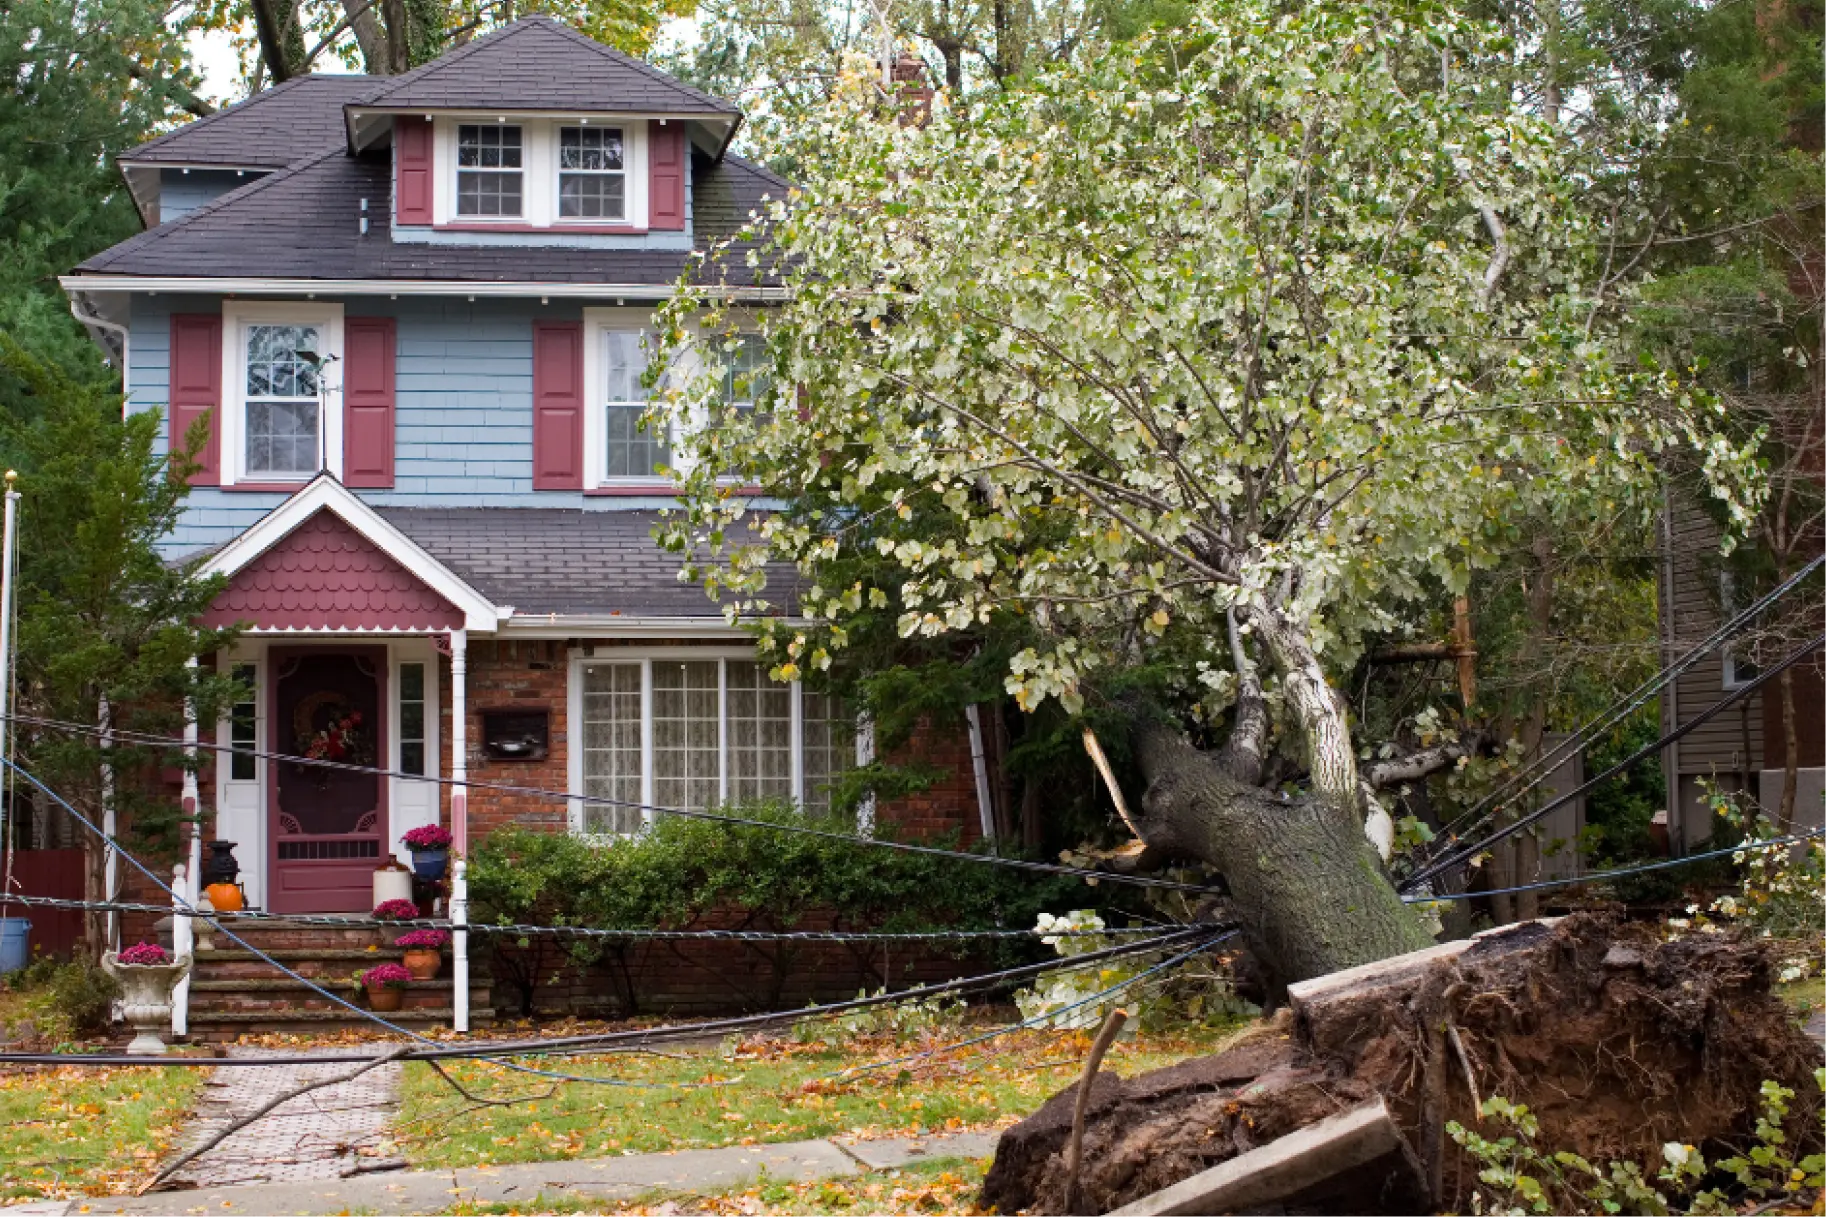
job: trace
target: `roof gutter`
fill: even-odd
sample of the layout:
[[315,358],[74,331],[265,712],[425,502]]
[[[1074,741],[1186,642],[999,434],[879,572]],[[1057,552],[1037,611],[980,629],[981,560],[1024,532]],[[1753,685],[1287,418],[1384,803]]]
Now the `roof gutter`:
[[[198,277],[77,274],[60,277],[59,283],[68,293],[195,293],[240,296],[357,296],[498,298],[621,299],[659,302],[677,295],[676,285],[597,283],[324,279]],[[709,296],[748,302],[771,302],[787,300],[787,289],[775,287],[720,287],[709,285],[695,290]]]
[[741,623],[731,624],[719,618],[697,617],[642,617],[605,613],[570,614],[556,613],[543,614],[518,611],[501,623],[501,633],[530,639],[609,638],[621,637],[690,640],[727,640],[747,637],[747,630]]

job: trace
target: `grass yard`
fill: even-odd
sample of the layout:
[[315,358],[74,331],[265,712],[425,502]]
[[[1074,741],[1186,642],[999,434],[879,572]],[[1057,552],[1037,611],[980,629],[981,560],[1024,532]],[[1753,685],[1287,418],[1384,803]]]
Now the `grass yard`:
[[126,1193],[145,1180],[169,1151],[206,1070],[191,1068],[92,1069],[70,1066],[11,1068],[0,1072],[0,1202]]
[[[838,1136],[873,1138],[980,1129],[1011,1124],[1077,1078],[1089,1042],[1086,1033],[1026,1032],[848,1078],[832,1077],[849,1066],[888,1061],[966,1038],[971,1033],[951,1026],[918,1041],[898,1042],[891,1036],[860,1037],[839,1048],[769,1038],[678,1056],[632,1055],[528,1063],[630,1083],[618,1086],[565,1083],[549,1095],[508,1107],[477,1107],[455,1093],[424,1064],[407,1065],[402,1112],[394,1127],[396,1151],[424,1168],[595,1157]],[[1235,1034],[1234,1029],[1191,1038],[1144,1036],[1116,1045],[1104,1066],[1128,1075],[1207,1053]],[[542,1080],[481,1063],[460,1062],[451,1072],[471,1092],[492,1097],[542,1092]]]
[[697,1213],[746,1217],[759,1214],[777,1215],[854,1213],[910,1215],[971,1212],[974,1196],[987,1169],[989,1160],[936,1159],[897,1170],[814,1182],[795,1183],[760,1180],[748,1187],[717,1192],[655,1192],[630,1202],[606,1206],[600,1201],[569,1198],[527,1206],[495,1205],[460,1205],[444,1211],[451,1217],[516,1216],[522,1214],[612,1214],[629,1217],[647,1214]]

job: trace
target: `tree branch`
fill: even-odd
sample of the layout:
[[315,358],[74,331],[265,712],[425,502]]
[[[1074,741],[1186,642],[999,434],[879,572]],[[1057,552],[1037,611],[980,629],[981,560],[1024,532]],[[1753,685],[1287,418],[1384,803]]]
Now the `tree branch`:
[[1364,771],[1364,780],[1372,789],[1383,789],[1400,783],[1415,781],[1448,767],[1462,758],[1475,755],[1487,741],[1487,734],[1480,730],[1465,734],[1456,740],[1417,750],[1407,755],[1369,764]]

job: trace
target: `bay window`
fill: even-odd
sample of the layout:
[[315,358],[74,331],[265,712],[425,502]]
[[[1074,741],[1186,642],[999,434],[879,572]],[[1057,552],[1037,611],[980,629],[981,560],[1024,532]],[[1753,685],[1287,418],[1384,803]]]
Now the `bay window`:
[[724,804],[771,800],[795,803],[813,813],[829,810],[831,779],[858,763],[855,726],[839,699],[770,679],[766,665],[748,657],[686,651],[576,659],[572,675],[573,750],[571,784],[586,796],[618,801],[629,806],[578,802],[573,809],[573,827],[586,834],[628,834],[639,830],[647,818],[639,805],[699,811]]

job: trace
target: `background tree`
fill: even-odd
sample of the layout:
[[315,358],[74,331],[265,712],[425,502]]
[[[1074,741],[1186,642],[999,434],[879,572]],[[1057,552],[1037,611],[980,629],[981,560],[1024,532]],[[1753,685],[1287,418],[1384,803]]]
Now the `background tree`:
[[[5,421],[4,460],[21,473],[17,611],[17,711],[29,716],[171,736],[181,732],[187,698],[203,722],[215,722],[235,686],[189,660],[216,650],[234,635],[191,625],[220,589],[220,581],[197,577],[194,563],[169,563],[156,545],[175,525],[189,487],[182,474],[191,463],[181,450],[174,464],[155,452],[160,416],[153,410],[122,418],[120,394],[68,376],[0,334],[0,382],[33,408]],[[105,749],[99,736],[16,727],[8,735],[16,759],[99,824],[110,801],[141,857],[168,853],[178,840],[181,813],[174,795],[161,785],[162,770],[187,764],[180,752],[121,743]],[[85,899],[104,900],[104,852],[94,835],[78,830],[88,861]],[[87,937],[92,953],[105,948],[99,915],[89,916]]]
[[[772,207],[773,241],[794,269],[788,303],[769,320],[776,383],[804,386],[801,399],[763,413],[718,410],[717,377],[686,374],[719,353],[688,335],[689,298],[672,306],[670,411],[712,416],[680,462],[690,507],[669,532],[678,547],[707,546],[725,559],[709,576],[767,606],[758,562],[789,558],[811,579],[801,610],[823,628],[767,630],[784,674],[824,667],[860,606],[899,602],[902,635],[937,637],[1011,617],[1037,637],[1009,659],[1005,686],[1022,707],[1108,705],[1121,711],[1146,792],[1133,827],[1152,859],[1188,855],[1220,869],[1258,954],[1290,980],[1409,950],[1429,937],[1380,873],[1364,824],[1387,846],[1387,820],[1365,792],[1449,765],[1466,747],[1447,741],[1414,757],[1363,756],[1334,676],[1356,658],[1366,631],[1395,624],[1435,585],[1461,592],[1505,521],[1525,513],[1562,522],[1654,509],[1658,454],[1680,443],[1703,447],[1721,494],[1746,511],[1748,455],[1724,442],[1673,379],[1617,372],[1611,322],[1593,304],[1599,242],[1570,198],[1563,145],[1513,102],[1484,29],[1428,10],[1412,22],[1336,3],[1289,10],[1255,0],[1198,23],[1176,46],[1097,55],[917,129],[882,121],[860,81],[803,130],[804,188]],[[764,516],[756,544],[733,527],[749,510],[726,478],[755,480],[788,500],[820,486],[834,506],[823,518]],[[861,546],[893,561],[888,586],[827,583],[826,565]],[[910,511],[914,495],[941,504],[951,525],[929,537],[881,537],[876,520]]]
[[[115,154],[154,135],[183,109],[208,111],[192,90],[195,82],[179,38],[155,7],[115,0],[92,6],[68,0],[22,0],[0,6],[0,72],[11,86],[0,97],[0,329],[73,377],[110,378],[55,280],[82,259],[139,231],[138,217],[112,159]],[[28,409],[28,403],[0,392],[0,411]]]

